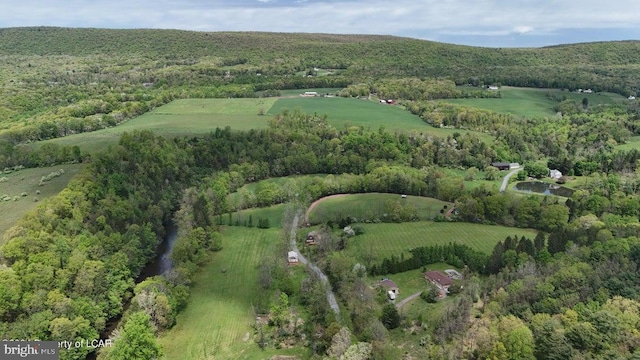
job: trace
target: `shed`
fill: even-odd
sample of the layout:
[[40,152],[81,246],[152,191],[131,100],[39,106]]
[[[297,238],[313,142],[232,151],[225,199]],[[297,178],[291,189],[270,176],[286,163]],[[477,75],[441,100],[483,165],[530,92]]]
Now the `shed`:
[[298,256],[297,252],[293,251],[289,251],[288,254],[288,264],[291,265],[297,265],[298,263]]
[[510,167],[510,163],[506,162],[495,162],[491,163],[491,166],[498,168],[500,170],[508,170],[512,167]]
[[387,292],[387,295],[390,301],[391,299],[392,301],[396,299],[397,295],[397,294],[390,290],[390,291]]

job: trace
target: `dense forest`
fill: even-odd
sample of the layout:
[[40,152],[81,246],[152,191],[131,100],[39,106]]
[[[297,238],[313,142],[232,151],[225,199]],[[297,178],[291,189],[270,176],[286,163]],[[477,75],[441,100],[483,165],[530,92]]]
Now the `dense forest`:
[[[211,254],[225,248],[220,231],[232,224],[232,212],[289,202],[285,217],[289,225],[296,210],[326,195],[377,192],[431,197],[452,203],[457,211],[449,218],[439,215],[436,220],[536,229],[537,237],[508,237],[499,241],[488,255],[461,244],[416,247],[406,256],[389,256],[365,266],[345,253],[349,238],[363,231],[350,216],[319,224],[325,240],[313,250],[316,263],[326,274],[344,313],[340,320],[331,312],[320,277],[311,272],[295,283],[284,261],[261,264],[260,297],[253,306],[258,313],[271,312],[275,338],[286,332],[284,314],[291,299],[309,310],[303,329],[310,358],[398,359],[403,355],[437,359],[640,359],[640,167],[640,151],[616,148],[640,134],[640,112],[636,102],[593,106],[561,98],[557,103],[555,117],[527,118],[438,101],[453,98],[501,97],[497,94],[458,86],[493,84],[568,89],[585,88],[628,95],[638,92],[638,42],[589,43],[536,49],[485,49],[385,36],[358,36],[315,34],[213,33],[159,30],[24,28],[0,30],[0,167],[3,171],[71,162],[88,163],[60,194],[45,200],[6,232],[0,252],[0,339],[97,339],[108,327],[109,321],[123,315],[115,346],[98,354],[103,359],[159,358],[162,352],[154,337],[175,325],[177,314],[186,307],[192,279]],[[338,86],[343,97],[364,97],[373,94],[396,99],[401,106],[434,127],[460,130],[444,138],[416,131],[398,132],[360,127],[332,128],[326,116],[288,109],[270,119],[266,129],[245,131],[217,128],[206,135],[165,138],[144,130],[125,134],[105,152],[81,153],[77,146],[35,145],[38,141],[111,127],[178,98],[267,97],[279,90]],[[463,269],[466,279],[452,287],[453,300],[442,307],[435,326],[428,328],[422,315],[403,318],[367,285],[367,276],[382,276],[420,269],[439,261]],[[484,186],[467,187],[461,177],[450,176],[444,169],[464,171],[467,178],[481,171],[488,181],[503,176],[490,163],[498,161],[525,163],[520,179],[545,177],[551,167],[583,181],[569,198],[515,194]],[[169,273],[136,283],[143,268],[153,257],[169,222],[176,222],[181,230],[172,255],[174,267]],[[228,196],[247,184],[270,178],[323,173],[321,178],[302,178],[285,186],[265,185],[239,194],[240,201],[230,202]],[[415,208],[388,203],[386,222],[416,222]],[[398,326],[419,335],[408,355],[393,342]],[[82,347],[62,351],[62,359],[85,359],[93,349]],[[417,301],[438,302],[428,288]],[[255,219],[258,228],[270,228],[265,219]],[[334,231],[354,227],[349,236]],[[491,141],[480,140],[480,133],[493,137]],[[262,335],[256,346],[266,347]]]

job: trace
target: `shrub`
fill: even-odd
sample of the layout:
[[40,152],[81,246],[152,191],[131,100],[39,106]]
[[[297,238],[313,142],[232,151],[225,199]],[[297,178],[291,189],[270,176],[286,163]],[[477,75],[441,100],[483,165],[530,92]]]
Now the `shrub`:
[[41,193],[40,190],[36,190],[35,194],[36,192],[36,195],[39,195]]
[[38,197],[34,197],[34,202],[38,202],[39,200],[39,198]]
[[26,197],[28,194],[25,192],[23,192],[19,195],[22,197]]
[[0,179],[0,183],[7,182],[8,180],[8,178],[7,177],[3,177],[1,178]]

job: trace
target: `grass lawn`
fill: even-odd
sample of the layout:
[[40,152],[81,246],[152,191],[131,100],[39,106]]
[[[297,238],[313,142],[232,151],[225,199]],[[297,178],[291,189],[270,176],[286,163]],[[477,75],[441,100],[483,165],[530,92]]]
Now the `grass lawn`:
[[640,149],[640,136],[633,136],[624,144],[619,145],[615,146],[615,149],[622,150],[626,151],[634,149]]
[[439,222],[421,221],[419,222],[399,223],[361,224],[365,230],[364,234],[349,239],[346,251],[347,255],[352,256],[366,263],[368,259],[378,264],[384,257],[395,255],[410,256],[409,250],[419,246],[444,245],[452,242],[465,244],[476,250],[489,255],[497,242],[502,241],[509,235],[526,236],[533,239],[537,232],[534,230],[500,226],[496,225],[488,225],[454,222]]
[[[36,207],[40,203],[33,200],[36,197],[41,200],[55,195],[65,188],[70,179],[83,168],[86,164],[70,164],[51,167],[25,169],[6,174],[0,175],[0,178],[6,177],[8,181],[0,183],[0,195],[7,194],[12,198],[24,192],[28,194],[26,197],[20,197],[18,201],[0,201],[0,244],[2,244],[5,232],[18,220],[30,210]],[[60,169],[64,169],[64,174],[51,180],[43,186],[39,186],[40,178]],[[35,194],[38,189],[40,194]]]
[[392,200],[396,200],[416,207],[418,214],[421,219],[433,219],[445,205],[451,206],[451,203],[427,197],[409,196],[402,198],[397,194],[375,193],[368,193],[366,194],[353,194],[342,197],[329,198],[317,204],[310,214],[309,219],[311,223],[319,223],[340,217],[350,216],[359,219],[366,219],[383,218],[385,202]]
[[546,97],[547,91],[560,96],[564,95],[568,99],[581,102],[583,98],[587,98],[590,105],[606,104],[624,100],[625,98],[618,94],[604,93],[596,93],[588,94],[563,91],[556,89],[540,89],[530,88],[508,87],[504,86],[499,90],[503,98],[464,99],[448,99],[443,101],[459,104],[500,112],[509,113],[519,116],[528,117],[545,117],[554,116],[555,112],[553,109],[557,102]]
[[164,352],[164,359],[198,360],[213,359],[267,359],[276,354],[283,355],[304,355],[308,351],[300,348],[277,350],[270,346],[266,351],[260,350],[253,337],[254,316],[252,310],[252,302],[256,296],[258,269],[260,259],[272,253],[271,248],[280,240],[280,233],[277,229],[261,230],[242,227],[227,227],[223,236],[223,250],[213,255],[208,264],[202,267],[191,286],[191,293],[187,307],[177,316],[177,325],[162,335],[160,342]]

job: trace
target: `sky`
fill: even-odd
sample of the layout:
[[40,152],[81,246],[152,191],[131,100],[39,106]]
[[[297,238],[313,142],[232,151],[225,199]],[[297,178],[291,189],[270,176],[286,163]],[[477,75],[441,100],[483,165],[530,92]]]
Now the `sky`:
[[602,0],[397,0],[391,1],[371,0],[107,0],[4,0],[0,2],[0,27],[45,26],[113,28],[155,28],[206,31],[254,31],[394,35],[448,43],[492,47],[535,47],[580,42],[640,39],[640,1]]

